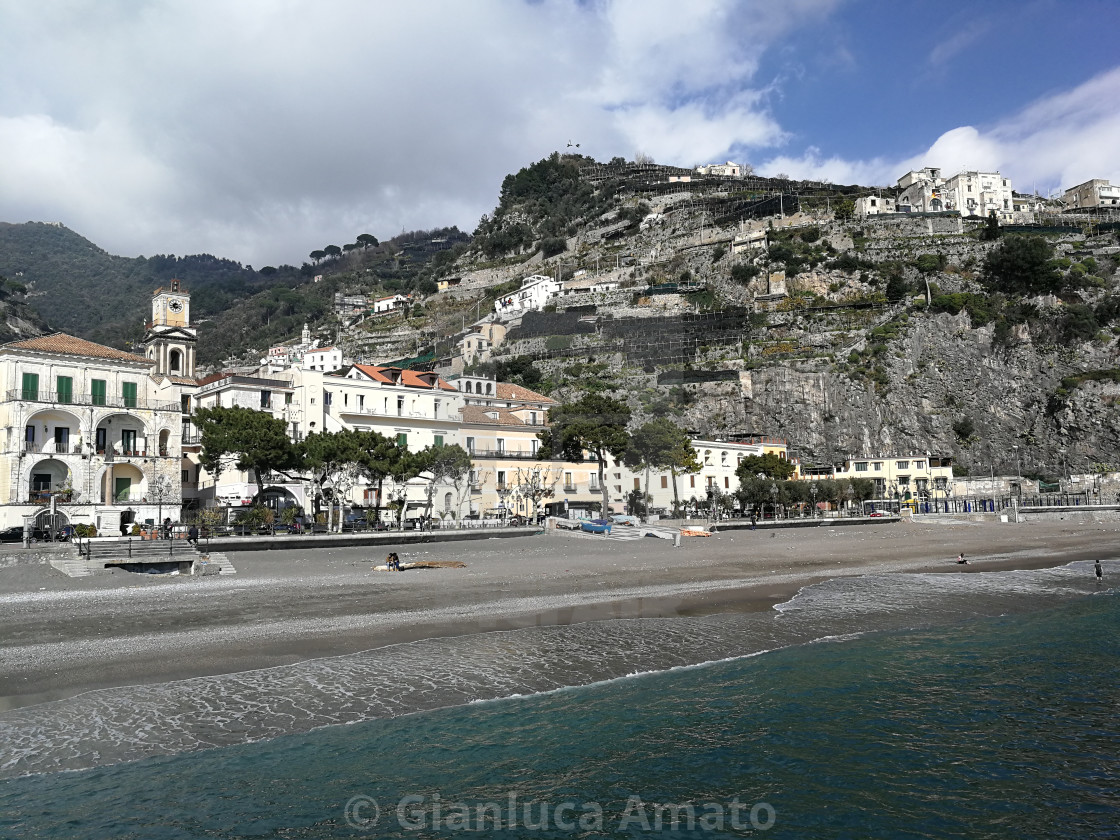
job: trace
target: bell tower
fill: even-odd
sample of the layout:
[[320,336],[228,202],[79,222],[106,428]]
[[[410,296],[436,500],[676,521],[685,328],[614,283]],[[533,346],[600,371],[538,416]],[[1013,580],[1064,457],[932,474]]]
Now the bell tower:
[[153,295],[151,320],[147,325],[142,345],[146,356],[155,362],[153,373],[174,377],[194,378],[197,332],[190,324],[189,310],[191,294],[182,288],[178,279],[171,279],[169,289],[158,288]]

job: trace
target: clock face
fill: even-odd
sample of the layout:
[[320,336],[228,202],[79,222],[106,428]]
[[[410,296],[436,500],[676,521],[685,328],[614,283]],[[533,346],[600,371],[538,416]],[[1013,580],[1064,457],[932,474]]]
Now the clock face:
[[168,302],[168,308],[171,312],[178,313],[182,311],[184,307],[182,300],[173,299]]

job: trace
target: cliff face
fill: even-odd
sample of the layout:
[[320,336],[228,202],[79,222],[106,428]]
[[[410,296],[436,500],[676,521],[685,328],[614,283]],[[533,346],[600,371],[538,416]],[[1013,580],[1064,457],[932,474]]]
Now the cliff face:
[[[828,368],[813,369],[807,365],[782,365],[752,370],[743,391],[743,427],[786,436],[806,460],[824,464],[854,454],[884,454],[927,451],[955,456],[958,463],[974,472],[1013,471],[1058,473],[1099,462],[1120,463],[1120,384],[1088,381],[1072,390],[1067,399],[1056,406],[1052,400],[1063,378],[1080,371],[1115,368],[1118,362],[1115,345],[1086,344],[1068,350],[1038,349],[1029,340],[1008,349],[992,345],[993,327],[972,328],[966,313],[955,316],[946,314],[912,317],[905,335],[889,344],[885,385],[868,382]],[[711,415],[701,389],[700,402],[691,409],[697,418]]]

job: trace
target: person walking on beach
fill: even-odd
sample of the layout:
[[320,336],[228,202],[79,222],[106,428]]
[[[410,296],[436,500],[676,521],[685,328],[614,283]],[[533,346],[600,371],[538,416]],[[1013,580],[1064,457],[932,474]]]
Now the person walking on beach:
[[962,552],[956,560],[957,564],[967,564],[968,562]]
[[1094,570],[1097,583],[1099,584],[1103,582],[1103,569],[1099,557],[1095,562]]

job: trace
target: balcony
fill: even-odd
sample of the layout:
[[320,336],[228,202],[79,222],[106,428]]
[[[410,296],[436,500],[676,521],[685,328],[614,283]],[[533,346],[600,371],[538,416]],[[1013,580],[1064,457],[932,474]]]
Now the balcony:
[[575,485],[567,485],[567,484],[563,486],[563,491],[567,493],[574,493],[578,491],[578,487]]
[[[476,447],[467,450],[471,457],[527,460],[542,461],[569,461],[562,456],[551,456],[542,450],[536,452],[517,450],[480,449]],[[595,462],[594,456],[587,456],[581,460]]]
[[52,495],[58,504],[68,504],[73,502],[78,495],[71,490],[38,490],[34,489],[30,491],[28,498],[28,503],[36,505],[49,505],[51,501]]
[[40,443],[24,441],[22,451],[29,454],[74,455],[78,455],[82,454],[82,445],[76,443],[72,444],[68,442],[63,445],[52,439]]
[[33,391],[16,388],[7,390],[7,402],[18,401],[44,403],[56,405],[91,406],[103,407],[182,412],[179,403],[163,403],[139,398],[126,400],[123,396],[78,394],[37,390]]

